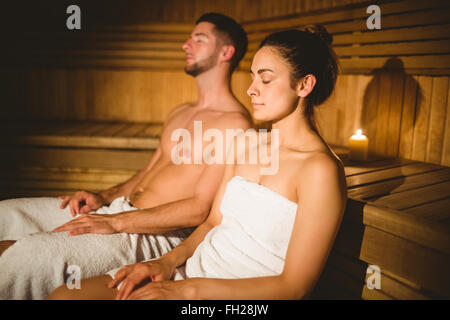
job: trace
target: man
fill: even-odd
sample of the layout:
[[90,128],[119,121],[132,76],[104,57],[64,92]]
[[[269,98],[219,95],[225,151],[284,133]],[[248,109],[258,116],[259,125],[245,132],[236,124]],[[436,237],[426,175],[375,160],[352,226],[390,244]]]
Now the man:
[[[198,20],[190,38],[182,46],[186,54],[186,73],[194,77],[198,87],[198,98],[197,102],[184,104],[171,111],[163,128],[160,144],[146,168],[124,183],[99,193],[81,191],[72,196],[64,196],[59,198],[15,199],[0,202],[0,240],[10,240],[0,242],[0,299],[43,299],[56,287],[73,280],[73,286],[82,278],[103,274],[114,268],[159,256],[174,248],[198,225],[206,218],[223,174],[225,161],[207,165],[203,162],[192,164],[174,164],[173,151],[177,144],[172,138],[174,130],[182,128],[194,135],[194,121],[201,121],[202,129],[215,128],[225,135],[226,129],[248,129],[252,123],[249,113],[232,94],[230,86],[231,74],[246,52],[247,39],[242,27],[230,18],[220,14],[211,13],[204,15]],[[194,158],[192,153],[183,156]],[[228,147],[224,145],[223,155]],[[78,213],[81,217],[73,218]],[[85,214],[93,211],[97,213]]]

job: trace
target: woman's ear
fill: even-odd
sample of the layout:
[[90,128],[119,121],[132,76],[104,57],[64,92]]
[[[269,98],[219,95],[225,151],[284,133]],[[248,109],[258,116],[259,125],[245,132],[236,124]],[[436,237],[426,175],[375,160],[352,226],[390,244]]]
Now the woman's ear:
[[235,52],[235,50],[234,46],[230,45],[226,45],[222,46],[220,57],[221,59],[219,60],[224,61],[230,61],[233,56]]
[[308,96],[314,88],[314,87],[316,83],[316,77],[311,74],[306,75],[306,76],[299,80],[298,84],[296,89],[298,96],[304,98]]

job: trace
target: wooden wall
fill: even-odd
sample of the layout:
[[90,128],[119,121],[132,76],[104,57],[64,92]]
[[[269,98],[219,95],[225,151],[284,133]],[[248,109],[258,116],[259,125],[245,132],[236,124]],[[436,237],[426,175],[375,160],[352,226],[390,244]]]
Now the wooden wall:
[[[374,2],[366,0],[163,0],[113,0],[103,1],[81,0],[43,0],[34,2],[10,1],[5,3],[2,7],[5,14],[0,24],[7,25],[14,24],[15,28],[26,30],[31,26],[35,29],[52,30],[65,28],[66,8],[72,4],[78,5],[82,12],[82,25],[84,29],[100,25],[128,25],[145,24],[159,22],[193,23],[202,14],[213,11],[223,13],[232,17],[240,22],[244,22],[297,14],[342,7],[347,7],[364,3],[368,5]],[[380,4],[389,0],[375,1]],[[22,9],[26,5],[27,10]]]
[[363,129],[364,134],[369,137],[369,150],[376,154],[422,161],[450,166],[450,99],[449,76],[410,75],[403,72],[378,71],[371,75],[341,75],[338,79],[335,91],[326,103],[319,107],[317,114],[320,129],[328,143],[343,146],[348,145],[348,139],[358,129]]
[[[91,69],[51,69],[33,68],[19,72],[15,69],[4,70],[0,85],[4,88],[13,87],[3,92],[3,100],[12,103],[0,109],[0,116],[4,118],[20,120],[20,119],[59,120],[76,120],[142,122],[163,122],[172,108],[184,102],[195,101],[198,92],[193,78],[178,70],[135,70]],[[248,72],[241,71],[234,74],[232,80],[232,86],[236,96],[249,107],[250,101],[246,93],[247,84],[250,77]]]
[[[450,24],[448,2],[439,0],[421,1],[375,1],[382,7],[382,32],[365,31],[366,7],[371,1],[352,0],[342,1],[247,0],[191,1],[168,0],[166,1],[137,1],[130,5],[125,1],[113,1],[106,5],[99,2],[79,1],[85,23],[82,31],[76,32],[65,29],[65,10],[70,1],[47,1],[31,4],[31,9],[23,14],[17,30],[2,28],[6,45],[2,55],[0,90],[3,100],[0,115],[4,119],[97,120],[101,121],[162,122],[170,110],[181,102],[196,100],[195,82],[183,72],[184,56],[180,46],[188,36],[196,17],[205,12],[216,11],[228,14],[240,21],[248,32],[250,41],[249,52],[233,76],[232,85],[237,97],[250,109],[250,101],[245,92],[250,84],[249,67],[258,43],[269,32],[290,27],[300,27],[307,22],[323,23],[334,36],[334,47],[340,58],[342,70],[334,95],[317,111],[321,131],[328,143],[346,146],[350,135],[359,127],[370,137],[370,152],[450,165],[450,119],[448,89],[450,62]],[[16,15],[10,14],[1,22],[12,24]],[[21,13],[19,3],[14,3],[10,12]]]

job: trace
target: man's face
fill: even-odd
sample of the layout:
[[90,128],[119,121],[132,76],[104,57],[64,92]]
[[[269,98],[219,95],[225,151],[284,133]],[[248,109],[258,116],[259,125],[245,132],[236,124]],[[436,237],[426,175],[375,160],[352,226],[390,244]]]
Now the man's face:
[[217,59],[219,55],[219,47],[217,42],[218,40],[213,32],[214,26],[213,24],[206,22],[200,22],[196,26],[191,34],[191,37],[181,46],[186,53],[186,62],[185,71],[186,73],[195,77],[213,68],[217,63]]

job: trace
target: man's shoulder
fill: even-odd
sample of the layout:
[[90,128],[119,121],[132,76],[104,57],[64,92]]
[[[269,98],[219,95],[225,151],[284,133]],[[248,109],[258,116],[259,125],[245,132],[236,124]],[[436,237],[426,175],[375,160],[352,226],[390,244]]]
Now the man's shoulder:
[[167,121],[168,120],[184,112],[193,105],[189,102],[186,103],[184,103],[177,106],[170,111],[167,117]]
[[242,128],[244,130],[255,126],[249,111],[241,103],[237,102],[231,107],[226,109],[220,112],[220,116],[216,120],[221,128]]
[[216,118],[212,124],[219,129],[238,129],[240,128],[244,130],[254,127],[253,122],[251,116],[246,114],[245,112],[240,110],[232,111],[223,112],[220,116]]

